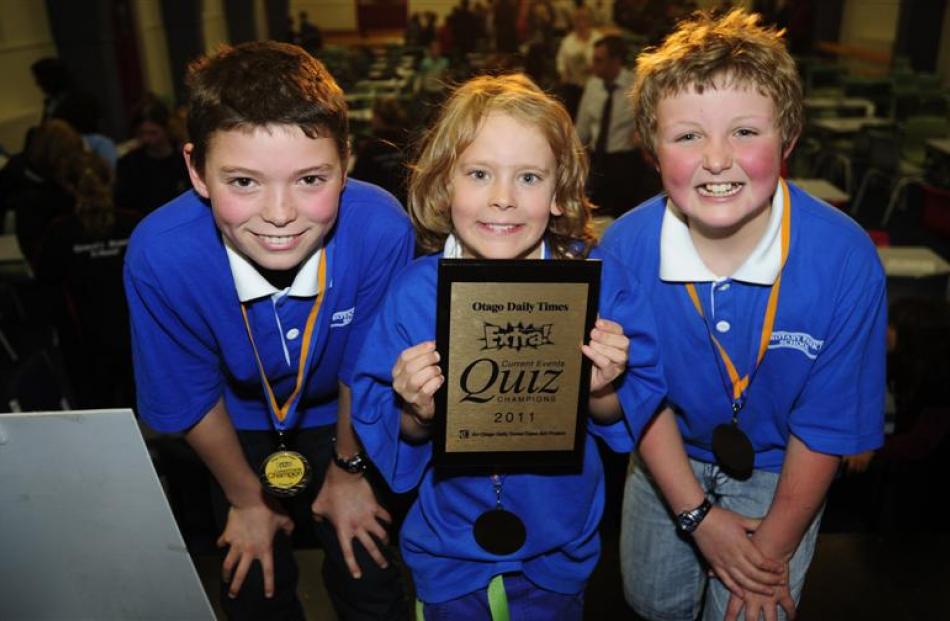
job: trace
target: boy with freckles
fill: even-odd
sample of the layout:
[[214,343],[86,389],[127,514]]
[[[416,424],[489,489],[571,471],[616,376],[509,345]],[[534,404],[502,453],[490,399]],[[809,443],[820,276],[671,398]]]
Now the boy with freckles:
[[180,432],[210,470],[216,484],[212,494],[226,555],[223,563],[222,606],[230,619],[304,619],[296,593],[297,572],[289,534],[293,528],[313,528],[325,552],[324,579],[339,619],[404,619],[401,577],[386,548],[388,513],[376,497],[374,478],[350,425],[350,383],[355,357],[391,277],[411,258],[414,234],[396,198],[374,186],[347,178],[348,144],[347,108],[342,91],[320,62],[296,46],[263,41],[225,48],[189,67],[189,141],[183,153],[194,188],[146,217],[133,234],[126,258],[125,281],[130,310],[139,416],[157,431]]
[[667,404],[644,432],[626,485],[621,550],[625,595],[640,615],[659,620],[793,618],[814,548],[826,492],[842,456],[878,447],[882,443],[886,314],[884,273],[869,237],[851,219],[779,177],[782,164],[793,148],[802,128],[802,95],[798,72],[778,32],[759,26],[758,17],[736,9],[720,18],[702,13],[685,22],[658,47],[640,55],[632,94],[639,135],[656,162],[666,191],[621,218],[606,232],[602,246],[620,258],[643,286],[656,314],[660,349],[668,389]]

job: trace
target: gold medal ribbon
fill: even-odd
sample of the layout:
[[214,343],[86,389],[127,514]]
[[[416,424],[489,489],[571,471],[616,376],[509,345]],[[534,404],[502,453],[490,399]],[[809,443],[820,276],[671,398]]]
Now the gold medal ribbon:
[[[765,313],[757,358],[754,366],[751,372],[741,377],[730,357],[711,330],[707,329],[710,338],[716,347],[723,361],[732,385],[732,399],[734,406],[739,403],[750,382],[750,376],[754,374],[765,355],[771,338],[775,317],[777,313],[779,294],[781,286],[781,272],[786,262],[789,251],[791,228],[791,203],[788,187],[784,179],[780,179],[780,184],[783,194],[784,203],[781,227],[781,264],[780,271],[771,289]],[[693,283],[686,283],[685,287],[693,304],[701,318],[705,321],[705,315],[695,287]]]
[[279,405],[265,371],[252,332],[248,318],[247,307],[245,303],[241,303],[242,314],[247,332],[250,340],[263,385],[265,389],[268,403],[273,416],[276,420],[278,429],[282,428],[284,421],[296,411],[296,407],[303,385],[317,317],[325,296],[326,284],[326,264],[327,248],[323,247],[318,267],[318,290],[317,295],[306,322],[301,344],[301,348],[295,388],[283,405]]

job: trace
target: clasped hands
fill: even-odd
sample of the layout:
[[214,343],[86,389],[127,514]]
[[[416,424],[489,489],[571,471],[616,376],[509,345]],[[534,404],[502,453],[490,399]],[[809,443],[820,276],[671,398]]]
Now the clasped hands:
[[778,606],[784,609],[789,619],[794,619],[796,612],[796,607],[789,588],[788,560],[771,558],[762,550],[762,543],[756,539],[756,532],[762,520],[747,517],[721,507],[714,507],[693,533],[693,538],[710,568],[710,572],[718,578],[731,593],[724,621],[733,621],[739,618],[739,613],[745,608],[745,618],[758,620],[761,612],[767,621],[776,621]]

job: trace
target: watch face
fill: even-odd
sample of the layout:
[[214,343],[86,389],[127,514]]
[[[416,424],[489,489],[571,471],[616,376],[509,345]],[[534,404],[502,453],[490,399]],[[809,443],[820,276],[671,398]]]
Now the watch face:
[[678,527],[682,532],[687,533],[691,533],[695,528],[697,524],[693,516],[691,515],[683,515],[678,518]]
[[711,508],[711,505],[708,500],[700,506],[692,510],[681,513],[676,518],[677,529],[686,534],[690,534],[695,530],[705,517]]
[[348,459],[344,459],[338,456],[334,456],[335,463],[342,469],[353,474],[365,472],[367,465],[367,463],[362,454],[358,454]]
[[352,459],[350,460],[349,467],[352,472],[356,473],[365,471],[367,465],[365,460],[362,455],[357,455]]

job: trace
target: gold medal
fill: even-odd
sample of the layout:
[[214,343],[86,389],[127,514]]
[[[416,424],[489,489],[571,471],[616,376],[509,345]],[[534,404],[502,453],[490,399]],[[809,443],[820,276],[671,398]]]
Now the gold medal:
[[290,497],[295,496],[307,488],[311,479],[311,466],[305,457],[296,451],[281,449],[268,456],[261,465],[260,478],[267,492],[277,497]]
[[259,477],[264,488],[269,494],[279,497],[293,497],[305,490],[309,485],[312,477],[310,464],[301,453],[285,449],[283,437],[295,424],[294,416],[304,388],[315,331],[316,320],[325,297],[326,281],[327,249],[321,250],[318,268],[318,293],[312,306],[305,325],[296,377],[296,385],[284,404],[280,405],[265,372],[249,321],[246,303],[241,303],[242,314],[265,392],[266,400],[278,438],[277,450],[264,459],[260,467]]

